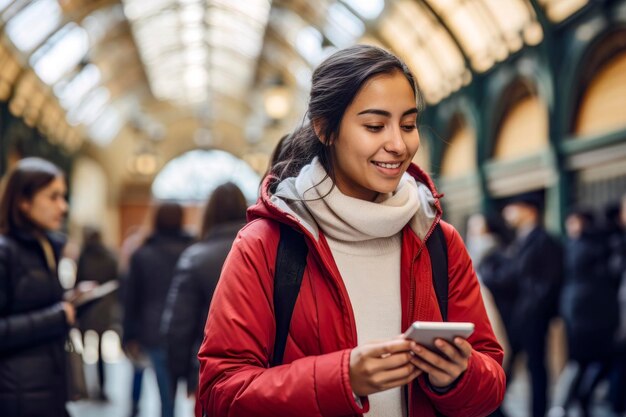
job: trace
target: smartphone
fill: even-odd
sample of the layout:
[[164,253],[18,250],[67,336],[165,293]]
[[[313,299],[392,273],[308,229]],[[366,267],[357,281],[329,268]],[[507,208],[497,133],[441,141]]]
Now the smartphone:
[[469,322],[436,322],[416,321],[410,326],[404,334],[405,338],[413,340],[419,344],[433,350],[437,350],[434,344],[435,339],[440,338],[452,342],[455,337],[467,338],[474,332],[474,324]]

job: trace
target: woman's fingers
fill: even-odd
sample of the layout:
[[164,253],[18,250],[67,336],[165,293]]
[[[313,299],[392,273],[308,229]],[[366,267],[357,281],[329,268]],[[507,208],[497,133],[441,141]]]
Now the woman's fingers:
[[384,390],[408,384],[424,372],[421,369],[417,368],[410,362],[408,365],[389,371],[379,373],[372,379],[372,383],[380,389],[378,390]]
[[408,352],[413,347],[417,344],[413,341],[402,339],[393,339],[391,340],[365,345],[363,345],[364,349],[363,350],[365,355],[369,357],[378,358],[383,357],[397,353],[402,352]]
[[369,366],[367,370],[372,374],[379,372],[392,370],[406,366],[407,364],[410,365],[412,356],[409,352],[400,352],[402,353],[390,354],[385,357],[381,358],[374,358],[368,361]]
[[421,358],[416,356],[416,357],[412,359],[412,363],[416,368],[429,375],[429,377],[434,377],[438,380],[444,379],[450,376],[449,374],[443,370],[435,366]]
[[367,344],[359,346],[353,349],[350,356],[350,379],[353,391],[358,395],[367,395],[405,384],[423,372],[415,367],[411,361],[413,357],[410,350],[416,346],[416,342],[399,339],[392,339],[387,341]]
[[418,345],[415,350],[416,354],[412,361],[413,364],[429,374],[435,372],[454,373],[453,369],[456,365],[440,355]]
[[435,340],[435,345],[444,356],[454,363],[458,363],[462,361],[465,357],[463,352],[455,346],[447,341],[440,339]]
[[435,345],[441,353],[436,353],[418,345],[413,350],[415,356],[412,361],[413,364],[424,372],[427,373],[432,384],[442,387],[448,385],[458,378],[467,368],[472,349],[470,343],[461,338],[455,338],[454,344],[441,339],[435,340]]
[[460,337],[456,337],[454,340],[454,344],[461,352],[463,357],[465,358],[469,358],[471,354],[472,350],[472,346],[471,345],[467,340]]

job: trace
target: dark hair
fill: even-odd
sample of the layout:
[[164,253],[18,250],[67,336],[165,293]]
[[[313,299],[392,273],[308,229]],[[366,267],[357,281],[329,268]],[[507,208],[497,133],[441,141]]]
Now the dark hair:
[[83,229],[83,245],[97,245],[102,243],[102,237],[100,229],[94,226],[85,226]]
[[155,232],[170,233],[178,232],[182,230],[183,210],[180,204],[173,202],[167,202],[159,205],[156,209],[154,217],[154,228]]
[[7,234],[11,233],[18,229],[36,229],[37,227],[21,210],[20,205],[23,201],[32,199],[36,193],[50,184],[57,178],[65,176],[63,171],[58,167],[49,161],[35,157],[29,157],[20,160],[7,177],[0,201],[0,234]]
[[595,216],[592,210],[585,207],[573,207],[568,211],[567,217],[576,217],[580,219],[583,223],[583,230],[592,230],[595,226]]
[[270,160],[268,168],[263,178],[270,174],[273,174],[276,168],[277,164],[287,159],[287,155],[289,155],[291,149],[290,145],[294,136],[293,134],[286,134],[281,137],[275,146],[270,156]]
[[[336,52],[321,63],[314,71],[307,114],[309,121],[304,121],[301,127],[292,133],[287,151],[277,156],[285,158],[273,164],[271,172],[275,177],[274,184],[288,177],[297,176],[302,168],[316,156],[334,181],[334,171],[330,161],[333,150],[332,141],[339,136],[340,125],[346,110],[366,82],[374,76],[399,72],[406,77],[414,93],[418,112],[422,111],[424,106],[422,96],[418,88],[413,75],[405,63],[389,52],[381,48],[368,45],[355,45]],[[314,122],[321,131],[321,136],[326,139],[326,145],[319,140],[313,128]]]
[[[277,166],[280,167],[280,163],[291,159],[290,157],[292,149],[291,144],[294,134],[284,134],[276,144],[271,154],[270,154],[268,167],[263,175],[259,184],[259,194],[261,194],[263,185],[265,180],[268,176],[277,177]],[[273,180],[272,185],[275,186],[279,183]]]
[[233,183],[227,182],[215,188],[210,197],[204,210],[200,236],[200,240],[206,238],[213,227],[219,224],[237,221],[245,224],[247,205],[246,200],[241,190]]
[[485,221],[486,229],[497,238],[500,244],[507,246],[514,240],[514,233],[507,225],[502,216],[500,212],[493,210],[489,210],[482,214]]

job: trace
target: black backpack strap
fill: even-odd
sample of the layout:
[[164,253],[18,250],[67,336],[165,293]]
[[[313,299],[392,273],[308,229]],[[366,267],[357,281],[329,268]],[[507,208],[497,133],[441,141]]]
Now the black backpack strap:
[[[432,275],[433,284],[435,291],[441,315],[444,322],[448,320],[448,258],[446,241],[440,223],[437,223],[435,229],[426,243],[431,261]],[[444,415],[440,412],[436,410],[436,417],[444,417]]]
[[288,332],[295,303],[298,296],[306,264],[308,249],[303,235],[286,224],[280,223],[280,239],[278,247],[275,266],[273,299],[276,324],[276,334],[273,354],[271,359],[270,366],[276,366],[282,363]]
[[426,243],[428,251],[430,256],[431,262],[433,285],[435,290],[442,318],[444,322],[448,320],[448,267],[447,244],[440,223],[437,223],[435,229]]

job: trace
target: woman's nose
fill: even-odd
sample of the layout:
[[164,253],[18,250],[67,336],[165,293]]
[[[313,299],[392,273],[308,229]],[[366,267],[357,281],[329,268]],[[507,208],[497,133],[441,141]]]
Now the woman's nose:
[[402,136],[402,132],[399,128],[395,128],[390,131],[385,146],[385,150],[389,152],[399,154],[403,153],[406,149],[406,144]]

